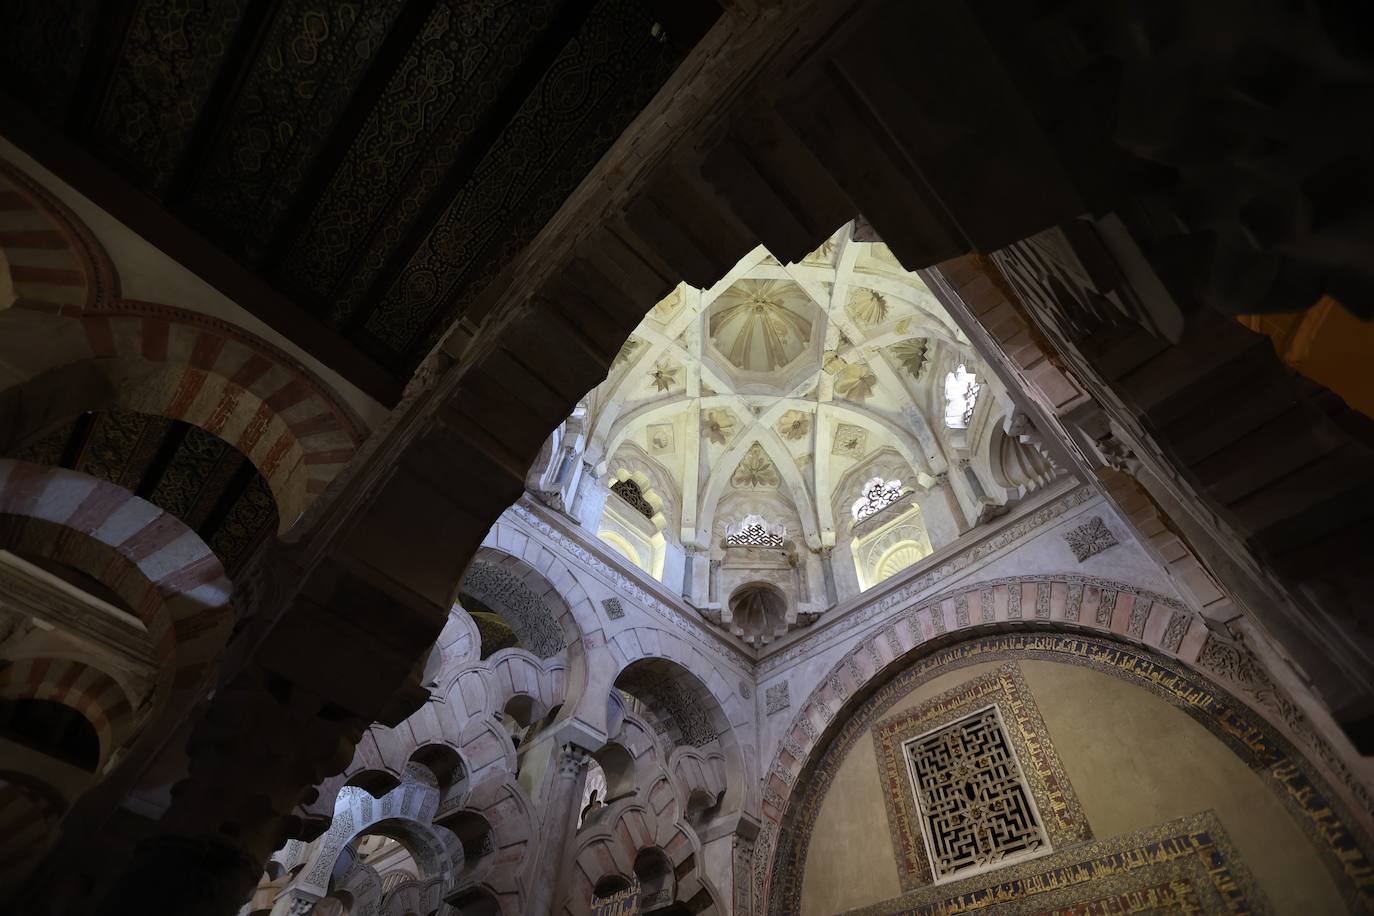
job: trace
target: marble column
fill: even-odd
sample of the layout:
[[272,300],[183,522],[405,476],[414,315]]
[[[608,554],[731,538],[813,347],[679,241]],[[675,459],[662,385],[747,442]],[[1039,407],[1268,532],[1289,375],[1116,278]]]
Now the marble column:
[[693,584],[694,562],[698,550],[694,547],[684,546],[684,562],[681,595],[684,601],[689,604],[693,604]]
[[581,797],[582,778],[591,760],[589,752],[571,743],[560,746],[556,767],[551,777],[552,783],[546,796],[540,861],[531,888],[529,913],[541,916],[552,914],[566,893],[565,869],[566,861],[577,823],[576,818]]

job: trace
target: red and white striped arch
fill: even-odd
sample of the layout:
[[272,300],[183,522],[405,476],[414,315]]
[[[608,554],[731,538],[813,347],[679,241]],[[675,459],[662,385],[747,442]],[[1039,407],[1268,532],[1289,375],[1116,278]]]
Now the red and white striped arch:
[[[254,463],[275,496],[283,532],[348,463],[368,433],[364,423],[319,377],[291,355],[230,322],[168,305],[121,298],[117,273],[94,237],[65,206],[11,165],[0,160],[0,268],[6,269],[16,297],[8,309],[0,299],[0,337],[15,345],[0,368],[0,408],[7,394],[15,401],[27,385],[49,392],[66,388],[65,397],[27,396],[26,401],[50,404],[49,413],[25,417],[24,428],[7,439],[38,434],[84,410],[119,407],[185,421],[227,440]],[[106,383],[92,387],[91,378],[103,378]],[[90,392],[84,402],[73,391]]]
[[131,699],[116,681],[102,671],[83,662],[61,658],[31,658],[13,662],[0,669],[0,698],[46,700],[59,703],[79,713],[93,725],[100,743],[100,764],[104,763],[112,752],[126,741],[135,724]]
[[92,235],[68,209],[11,164],[0,161],[0,244],[16,304],[54,312],[65,310],[74,313],[100,307],[118,295],[117,279],[110,261]]
[[[30,558],[41,558],[81,571],[116,593],[146,627],[151,648],[160,665],[160,689],[155,708],[193,696],[228,638],[234,615],[229,603],[232,586],[216,556],[198,535],[180,520],[117,486],[74,471],[11,460],[0,460],[0,547]],[[22,663],[5,670],[15,689],[22,684],[32,698],[71,698],[112,741],[102,741],[102,760],[117,746],[126,717],[110,691],[96,680],[83,680],[63,665]]]

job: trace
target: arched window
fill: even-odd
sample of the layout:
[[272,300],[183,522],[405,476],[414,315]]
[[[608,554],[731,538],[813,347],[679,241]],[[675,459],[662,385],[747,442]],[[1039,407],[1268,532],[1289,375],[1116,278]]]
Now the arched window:
[[647,499],[638,483],[634,480],[627,478],[612,484],[610,489],[636,511],[652,521],[657,511]]
[[851,509],[855,521],[863,521],[897,501],[902,496],[902,485],[900,480],[885,481],[880,477],[874,477],[867,482],[862,489],[860,498],[853,503]]
[[644,560],[640,557],[639,552],[624,536],[617,532],[604,530],[599,533],[598,537],[633,564],[641,568],[648,567]]
[[971,421],[981,387],[976,380],[976,375],[968,371],[965,365],[960,364],[951,372],[946,375],[944,389],[946,404],[944,420],[946,427],[952,429],[966,429]]
[[598,527],[598,537],[632,564],[657,579],[662,577],[666,553],[666,539],[663,534],[667,521],[661,510],[663,500],[650,485],[646,475],[622,468],[616,471],[609,488],[619,499],[607,500]]

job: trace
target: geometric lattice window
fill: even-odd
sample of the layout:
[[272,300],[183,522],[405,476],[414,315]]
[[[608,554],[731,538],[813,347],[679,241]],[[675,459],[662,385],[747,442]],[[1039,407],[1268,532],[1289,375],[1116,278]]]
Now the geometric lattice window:
[[902,496],[902,486],[900,480],[885,481],[880,477],[874,477],[865,484],[861,491],[862,495],[851,506],[852,515],[856,521],[862,521],[897,501]]
[[936,881],[964,875],[1049,850],[1049,841],[1021,769],[994,705],[904,743],[922,827]]
[[784,546],[785,527],[781,525],[773,525],[766,522],[760,515],[747,515],[741,522],[726,527],[725,546],[751,546],[780,547]]
[[615,493],[634,509],[648,519],[652,520],[656,511],[646,498],[636,482],[630,479],[618,481],[610,486],[611,491]]

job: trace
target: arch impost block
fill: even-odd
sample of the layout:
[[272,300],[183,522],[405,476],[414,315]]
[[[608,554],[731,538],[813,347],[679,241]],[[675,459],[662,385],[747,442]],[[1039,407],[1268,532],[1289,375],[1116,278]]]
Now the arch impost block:
[[570,744],[589,753],[597,750],[606,744],[609,736],[603,731],[592,726],[577,718],[572,718],[559,723],[557,729],[550,734],[550,739],[560,745]]
[[734,836],[742,840],[752,842],[758,835],[762,825],[759,819],[746,812],[740,812],[736,814],[715,819],[699,837],[703,846],[723,837]]

